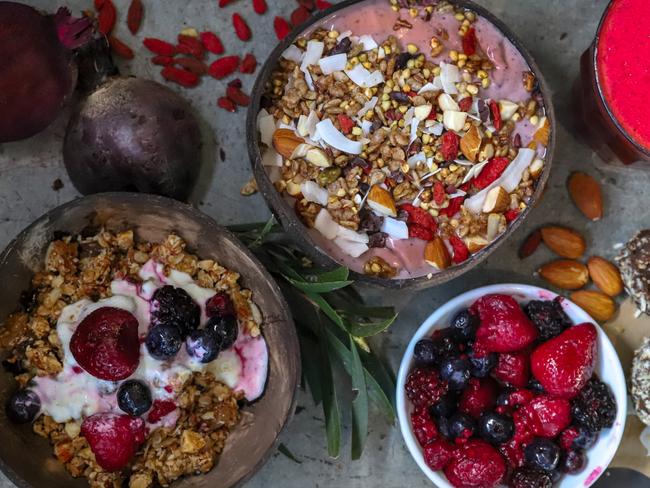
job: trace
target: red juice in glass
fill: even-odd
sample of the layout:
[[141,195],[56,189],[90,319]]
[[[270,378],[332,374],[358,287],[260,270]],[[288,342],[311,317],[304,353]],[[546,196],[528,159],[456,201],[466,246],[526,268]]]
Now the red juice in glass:
[[595,41],[581,58],[581,89],[577,95],[581,123],[590,143],[601,157],[608,162],[621,162],[628,164],[644,161],[650,163],[650,119],[648,97],[650,93],[650,0],[613,0],[603,15]]

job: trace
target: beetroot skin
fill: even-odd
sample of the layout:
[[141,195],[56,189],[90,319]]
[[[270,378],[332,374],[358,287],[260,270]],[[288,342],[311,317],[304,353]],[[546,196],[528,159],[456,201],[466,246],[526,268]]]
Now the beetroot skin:
[[33,7],[13,2],[0,2],[0,104],[2,116],[0,120],[0,143],[25,139],[40,132],[50,125],[61,111],[74,89],[76,81],[76,71],[71,49],[80,46],[90,38],[92,32],[90,19],[73,19],[66,9],[60,9],[56,15],[43,15]]
[[188,103],[172,90],[156,82],[137,78],[114,77],[109,79],[83,100],[70,121],[65,138],[63,151],[66,168],[75,187],[83,194],[88,194],[109,191],[135,191],[158,194],[185,201],[191,194],[199,173],[201,161],[201,137],[199,124]]

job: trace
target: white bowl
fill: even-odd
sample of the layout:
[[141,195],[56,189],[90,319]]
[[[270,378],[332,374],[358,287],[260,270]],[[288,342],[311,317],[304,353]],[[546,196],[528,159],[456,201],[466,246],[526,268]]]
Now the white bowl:
[[[433,471],[426,464],[423,457],[423,451],[411,429],[410,416],[413,408],[405,394],[404,387],[409,372],[413,365],[413,353],[415,345],[420,339],[430,336],[434,330],[448,327],[456,313],[468,307],[479,298],[485,295],[494,293],[510,295],[522,304],[532,300],[551,300],[558,296],[554,293],[538,287],[516,284],[499,284],[479,288],[466,292],[451,300],[433,312],[419,328],[410,342],[403,357],[398,374],[396,391],[397,409],[401,433],[412,456],[425,475],[439,488],[453,488],[441,471]],[[586,452],[588,465],[577,475],[565,475],[554,487],[565,488],[590,487],[604,471],[614,456],[623,435],[627,410],[627,397],[625,377],[616,351],[604,332],[586,312],[566,298],[562,303],[564,310],[575,324],[589,322],[596,325],[598,333],[598,354],[596,372],[604,383],[609,385],[615,397],[617,405],[617,414],[613,428],[602,431],[596,444]]]

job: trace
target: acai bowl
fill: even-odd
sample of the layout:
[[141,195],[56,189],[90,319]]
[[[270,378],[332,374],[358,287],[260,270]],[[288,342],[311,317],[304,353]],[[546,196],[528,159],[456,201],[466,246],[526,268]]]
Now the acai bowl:
[[324,265],[347,265],[360,280],[390,287],[426,287],[446,282],[478,264],[523,221],[540,196],[549,174],[554,144],[554,115],[546,86],[533,60],[513,34],[488,11],[470,2],[410,2],[407,9],[387,0],[343,1],[291,35],[271,55],[257,81],[247,123],[250,156],[260,189],[285,228],[313,258]]
[[0,464],[4,473],[19,486],[155,486],[194,486],[199,482],[233,486],[245,480],[265,461],[292,412],[299,375],[299,355],[296,333],[279,289],[254,257],[227,231],[191,207],[160,197],[124,193],[92,195],[62,206],[43,216],[17,237],[0,257],[2,275],[13,278],[0,285],[0,317],[4,374],[0,376],[4,408]]

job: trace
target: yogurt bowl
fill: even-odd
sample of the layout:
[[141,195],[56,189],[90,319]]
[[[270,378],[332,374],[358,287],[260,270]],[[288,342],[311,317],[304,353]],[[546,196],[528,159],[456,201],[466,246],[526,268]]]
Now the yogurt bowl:
[[[434,471],[425,462],[423,450],[414,434],[411,422],[411,414],[415,409],[405,393],[405,387],[409,373],[414,367],[414,347],[421,339],[429,337],[437,330],[449,327],[453,319],[459,312],[468,308],[480,298],[492,294],[500,294],[512,296],[520,305],[535,300],[554,300],[558,295],[550,291],[533,286],[517,284],[499,284],[479,288],[466,292],[451,300],[433,312],[416,331],[406,350],[399,369],[396,390],[397,409],[401,432],[407,447],[413,458],[424,474],[437,486],[444,488],[454,488],[442,471]],[[601,328],[596,325],[597,335],[597,360],[594,373],[609,387],[616,404],[616,415],[611,428],[601,431],[596,443],[585,452],[587,463],[577,475],[563,475],[559,482],[553,485],[561,488],[590,487],[605,470],[614,456],[622,437],[627,413],[627,398],[625,377],[618,357],[611,343]],[[567,299],[561,299],[561,307],[574,324],[586,323],[597,324],[587,313]]]

